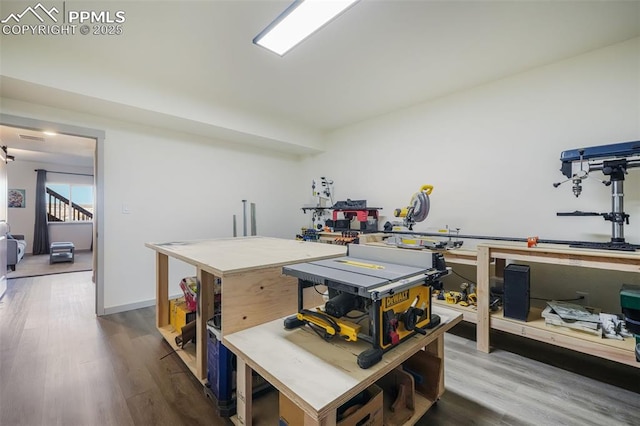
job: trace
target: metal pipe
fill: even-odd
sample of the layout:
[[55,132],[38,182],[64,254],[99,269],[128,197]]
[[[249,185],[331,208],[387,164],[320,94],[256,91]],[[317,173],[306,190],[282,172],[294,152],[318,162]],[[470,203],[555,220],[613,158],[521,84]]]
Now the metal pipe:
[[623,189],[624,180],[612,180],[612,211],[613,215],[612,220],[612,242],[620,241],[624,242],[624,219],[623,196],[624,198]]
[[246,206],[247,200],[242,200],[243,206],[243,236],[247,237],[247,217]]
[[256,236],[256,208],[256,204],[251,202],[250,206],[250,210],[251,230],[251,234],[252,236]]
[[233,215],[233,237],[237,237],[237,230],[236,219],[236,215]]

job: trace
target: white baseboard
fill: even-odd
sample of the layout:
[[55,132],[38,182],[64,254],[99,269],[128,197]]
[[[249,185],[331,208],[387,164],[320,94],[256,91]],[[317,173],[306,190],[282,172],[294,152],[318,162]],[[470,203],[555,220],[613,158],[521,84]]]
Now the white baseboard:
[[[128,304],[110,307],[104,309],[104,315],[108,315],[113,314],[144,308],[156,305],[156,300],[154,299],[149,300]],[[178,298],[183,296],[183,294],[177,294],[175,295],[170,295],[169,298],[170,299]]]

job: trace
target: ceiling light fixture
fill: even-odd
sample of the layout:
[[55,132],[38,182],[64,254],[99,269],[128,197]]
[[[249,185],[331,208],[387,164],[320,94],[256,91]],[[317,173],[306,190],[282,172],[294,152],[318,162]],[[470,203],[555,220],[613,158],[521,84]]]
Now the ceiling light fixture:
[[8,154],[8,150],[7,146],[1,146],[0,149],[3,151],[4,155],[5,163],[15,161],[15,156],[11,155]]
[[57,134],[56,132],[52,131],[43,131],[44,134],[50,136],[56,136]]
[[253,39],[253,43],[261,46],[281,56],[285,54],[291,49],[360,0],[296,0],[275,20]]

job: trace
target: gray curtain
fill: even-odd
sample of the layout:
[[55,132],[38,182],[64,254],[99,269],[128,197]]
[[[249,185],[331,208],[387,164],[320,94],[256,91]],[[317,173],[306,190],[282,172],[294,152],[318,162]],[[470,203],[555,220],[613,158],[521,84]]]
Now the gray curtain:
[[49,238],[46,204],[46,170],[37,170],[36,196],[35,209],[35,223],[34,230],[33,253],[34,255],[41,254],[49,254],[50,247]]

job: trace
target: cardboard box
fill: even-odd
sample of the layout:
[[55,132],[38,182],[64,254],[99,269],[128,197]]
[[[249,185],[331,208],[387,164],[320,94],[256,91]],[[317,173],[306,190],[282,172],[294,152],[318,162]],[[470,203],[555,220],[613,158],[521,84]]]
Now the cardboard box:
[[187,305],[183,297],[177,299],[173,299],[169,301],[169,315],[170,323],[173,327],[176,332],[180,333],[182,328],[189,322],[195,320],[196,314],[195,312],[192,312],[187,309]]
[[[383,415],[382,410],[383,406],[382,397],[382,389],[375,385],[372,385],[364,391],[363,395],[367,402],[355,411],[337,422],[337,426],[383,426]],[[283,394],[279,395],[279,415],[280,417],[279,426],[296,426],[304,424],[304,412]],[[344,406],[338,409],[339,414],[342,410]]]

